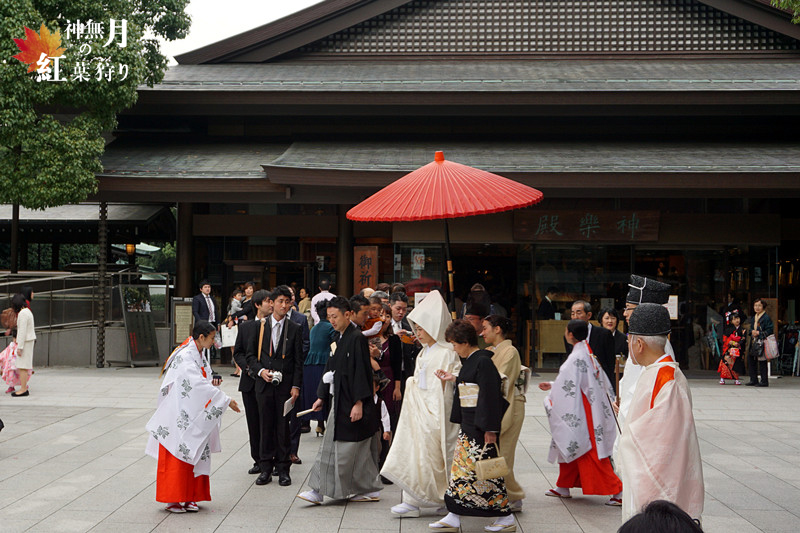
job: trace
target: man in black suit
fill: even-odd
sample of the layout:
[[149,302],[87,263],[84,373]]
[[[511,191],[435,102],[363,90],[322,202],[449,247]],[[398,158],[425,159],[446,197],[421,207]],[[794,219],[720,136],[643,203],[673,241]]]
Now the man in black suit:
[[242,394],[249,436],[251,456],[254,462],[253,466],[247,473],[252,474],[260,474],[260,420],[255,390],[255,381],[247,371],[247,363],[246,354],[247,348],[257,334],[262,320],[266,319],[272,312],[272,307],[268,291],[260,290],[254,293],[251,300],[256,310],[255,320],[244,321],[240,323],[233,354],[234,359],[240,368],[244,369],[241,375],[238,389]]
[[558,290],[556,287],[549,287],[537,310],[537,318],[540,320],[551,320],[555,319],[555,307],[552,300],[556,297]]
[[[405,293],[399,292],[395,292],[390,295],[389,302],[391,310],[391,326],[394,334],[398,335],[402,330],[411,335],[412,329],[409,322],[405,317],[408,305],[408,298]],[[411,344],[402,341],[402,367],[401,394],[404,393],[407,378],[414,374],[416,358],[420,350],[419,343]]]
[[[587,339],[592,352],[597,359],[610,381],[613,389],[615,387],[615,345],[612,333],[608,330],[602,327],[592,325],[590,321],[592,316],[591,305],[588,301],[579,300],[574,302],[571,308],[571,320],[584,320],[589,325],[589,335]],[[570,344],[567,350],[567,354],[571,353],[572,346]]]
[[258,327],[258,332],[251,340],[248,346],[246,359],[249,374],[255,381],[255,390],[261,426],[260,437],[260,474],[255,484],[264,485],[271,482],[273,466],[277,469],[280,486],[291,485],[289,470],[291,463],[289,458],[290,452],[289,419],[283,412],[285,402],[290,399],[295,404],[300,392],[304,359],[302,347],[302,334],[298,324],[286,318],[291,304],[291,293],[286,285],[281,285],[273,290],[271,297],[274,312]]
[[[307,431],[303,431],[303,427],[302,422],[296,417],[296,413],[308,407],[301,405],[301,401],[297,401],[293,411],[289,414],[290,424],[290,453],[289,457],[292,464],[303,464],[298,455],[300,437],[301,433],[310,431],[310,424]],[[310,343],[310,338],[307,317],[294,308],[295,302],[295,293],[293,288],[289,286],[292,296],[292,305],[287,313],[287,317],[300,326],[302,337],[302,357],[304,362],[308,355]]]
[[215,300],[210,296],[211,290],[211,285],[209,281],[205,279],[199,283],[200,293],[193,298],[192,305],[192,310],[195,324],[201,321],[206,321],[216,326],[219,324],[220,319],[218,306]]

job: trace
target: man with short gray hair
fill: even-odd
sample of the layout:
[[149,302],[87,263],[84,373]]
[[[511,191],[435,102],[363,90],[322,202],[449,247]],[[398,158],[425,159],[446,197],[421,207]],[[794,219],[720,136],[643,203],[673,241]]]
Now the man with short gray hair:
[[[571,307],[571,320],[581,320],[587,323],[589,328],[588,343],[594,356],[595,356],[611,383],[616,394],[615,365],[616,355],[613,335],[610,331],[602,327],[593,325],[590,321],[592,317],[592,308],[590,302],[583,300],[576,300]],[[567,356],[572,352],[572,346],[567,344]]]

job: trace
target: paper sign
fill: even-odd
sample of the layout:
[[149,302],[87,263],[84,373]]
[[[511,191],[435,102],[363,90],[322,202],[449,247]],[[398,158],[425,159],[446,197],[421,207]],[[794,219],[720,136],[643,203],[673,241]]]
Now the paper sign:
[[670,295],[668,302],[666,306],[669,312],[670,318],[672,320],[678,320],[678,295]]
[[412,270],[416,270],[420,271],[425,269],[425,254],[424,249],[412,249],[411,253],[412,259]]

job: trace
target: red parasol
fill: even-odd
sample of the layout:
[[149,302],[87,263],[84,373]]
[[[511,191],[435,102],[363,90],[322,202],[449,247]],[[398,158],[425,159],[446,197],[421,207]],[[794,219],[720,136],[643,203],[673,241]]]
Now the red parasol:
[[527,207],[541,201],[543,195],[540,191],[501,176],[450,161],[445,161],[443,152],[437,150],[434,161],[406,175],[368,198],[347,212],[347,218],[356,221],[412,221],[453,218],[494,213]]
[[542,192],[504,177],[444,159],[444,152],[436,151],[434,161],[412,172],[374,194],[347,212],[347,218],[356,221],[413,221],[439,219],[445,219],[446,258],[451,298],[454,289],[447,219],[500,212],[527,207],[540,202],[543,197]]

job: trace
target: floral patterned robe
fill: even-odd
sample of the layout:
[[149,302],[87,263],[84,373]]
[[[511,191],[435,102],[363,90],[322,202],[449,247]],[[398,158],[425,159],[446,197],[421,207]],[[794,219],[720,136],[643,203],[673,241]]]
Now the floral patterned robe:
[[170,454],[182,461],[194,465],[194,476],[210,475],[210,454],[221,451],[219,434],[221,416],[232,399],[212,383],[211,367],[198,350],[194,340],[189,338],[173,352],[166,364],[166,370],[158,398],[158,408],[146,426],[150,436],[146,450],[147,454],[158,459],[159,445],[163,445]]
[[617,431],[610,403],[614,398],[610,382],[592,353],[586,340],[575,344],[572,352],[560,368],[551,390],[544,401],[545,410],[548,416],[552,437],[548,462],[569,463],[580,457],[592,449],[592,442],[587,426],[581,392],[585,395],[591,407],[597,451],[599,459],[609,457],[612,453]]

